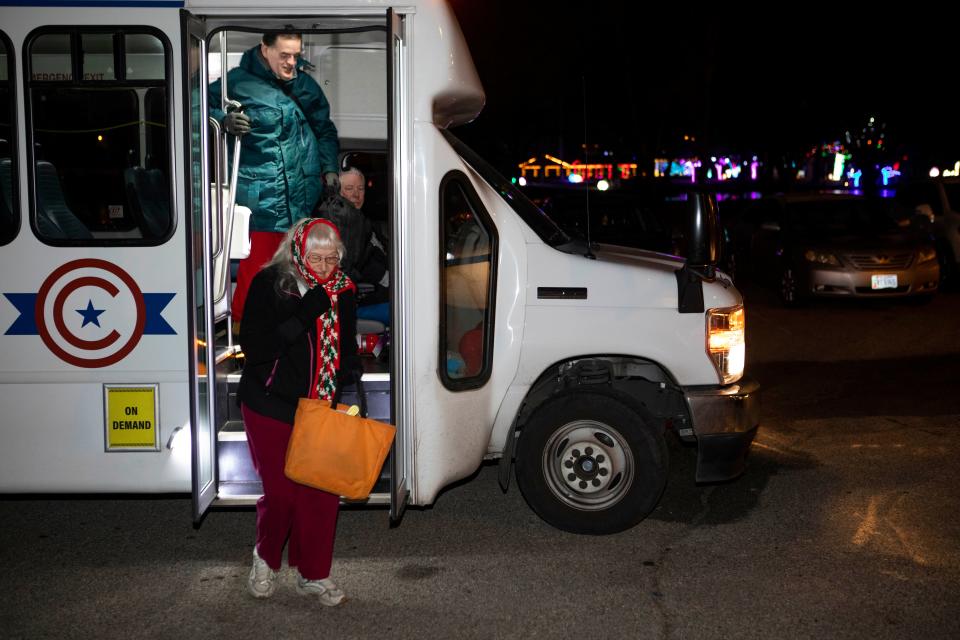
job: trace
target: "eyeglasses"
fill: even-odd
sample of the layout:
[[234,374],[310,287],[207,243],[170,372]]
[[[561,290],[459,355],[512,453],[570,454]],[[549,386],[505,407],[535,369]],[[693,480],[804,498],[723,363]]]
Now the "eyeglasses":
[[308,255],[305,260],[312,266],[319,266],[324,263],[329,266],[336,266],[340,261],[339,256],[326,256]]

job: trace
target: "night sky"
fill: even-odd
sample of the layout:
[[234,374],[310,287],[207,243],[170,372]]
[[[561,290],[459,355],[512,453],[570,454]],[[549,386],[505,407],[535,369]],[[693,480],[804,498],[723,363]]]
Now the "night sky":
[[[453,4],[487,93],[487,106],[479,118],[456,133],[503,170],[537,153],[550,152],[571,159],[579,155],[586,123],[586,139],[623,157],[632,155],[644,160],[660,153],[756,153],[765,158],[797,156],[817,144],[842,139],[845,131],[859,133],[872,115],[886,125],[886,140],[891,153],[942,163],[960,160],[956,61],[960,56],[960,31],[952,17],[930,10],[878,14],[859,10],[818,9],[779,3],[776,13],[791,12],[785,19],[774,19],[769,10],[745,15],[703,10],[687,3],[669,3],[673,8],[651,10],[646,3],[594,2],[577,11],[562,3],[453,0]],[[693,145],[681,141],[684,133],[697,137]]]

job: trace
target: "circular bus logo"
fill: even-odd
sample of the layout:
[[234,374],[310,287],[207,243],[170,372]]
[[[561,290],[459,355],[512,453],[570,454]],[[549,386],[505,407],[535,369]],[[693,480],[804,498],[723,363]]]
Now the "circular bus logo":
[[37,330],[43,342],[52,353],[69,364],[86,368],[106,367],[123,359],[135,348],[144,333],[146,318],[144,296],[134,279],[121,268],[107,261],[92,258],[75,260],[62,265],[48,276],[39,290],[35,308]]

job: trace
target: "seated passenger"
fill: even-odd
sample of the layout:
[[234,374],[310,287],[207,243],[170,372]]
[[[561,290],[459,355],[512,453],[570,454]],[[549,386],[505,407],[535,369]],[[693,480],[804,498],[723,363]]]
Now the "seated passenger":
[[366,182],[365,177],[361,171],[353,167],[340,171],[340,194],[350,202],[357,210],[361,210],[365,201]]
[[[366,188],[366,179],[363,173],[356,167],[352,167],[340,172],[340,194],[352,203],[355,208],[362,211],[365,202]],[[386,255],[389,236],[389,229],[384,221],[371,220],[374,236],[373,240]],[[388,286],[386,280],[382,286]]]
[[[347,250],[342,269],[359,287],[358,318],[379,321],[385,325],[389,324],[388,262],[383,243],[373,230],[371,222],[355,205],[363,203],[363,192],[361,189],[359,198],[347,196],[335,196],[322,199],[314,211],[314,216],[328,218],[338,227]],[[362,175],[354,169],[342,173],[350,182],[357,173],[363,181]]]

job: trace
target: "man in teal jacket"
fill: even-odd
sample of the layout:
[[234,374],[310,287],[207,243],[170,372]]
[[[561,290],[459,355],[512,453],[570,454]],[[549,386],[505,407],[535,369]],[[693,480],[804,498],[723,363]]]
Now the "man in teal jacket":
[[234,320],[240,320],[249,283],[263,264],[269,261],[286,231],[297,220],[311,215],[324,187],[335,193],[339,190],[338,165],[339,146],[336,128],[329,116],[330,108],[323,91],[314,79],[303,71],[305,64],[299,57],[302,49],[302,36],[297,33],[268,33],[263,35],[261,44],[244,52],[239,65],[228,73],[228,97],[241,103],[243,111],[226,113],[221,110],[221,81],[217,81],[210,86],[211,113],[231,135],[241,136],[242,143],[236,202],[251,209],[251,254],[240,264],[232,307]]

